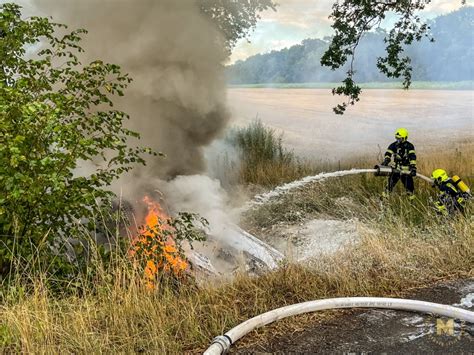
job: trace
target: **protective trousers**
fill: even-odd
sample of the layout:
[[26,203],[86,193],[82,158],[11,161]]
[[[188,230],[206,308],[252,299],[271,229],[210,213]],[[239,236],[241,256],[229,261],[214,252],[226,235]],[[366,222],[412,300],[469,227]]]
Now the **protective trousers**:
[[402,175],[398,173],[394,173],[389,176],[388,180],[388,184],[387,191],[391,193],[393,189],[398,182],[400,179],[405,188],[410,194],[414,194],[414,181],[412,176],[410,175],[404,174]]

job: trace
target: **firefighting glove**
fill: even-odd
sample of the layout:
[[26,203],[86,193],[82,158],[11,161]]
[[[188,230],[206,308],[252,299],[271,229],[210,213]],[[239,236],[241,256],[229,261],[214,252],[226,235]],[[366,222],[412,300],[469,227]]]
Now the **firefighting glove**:
[[384,166],[388,166],[390,164],[390,160],[389,158],[385,158],[383,162],[380,164]]
[[410,169],[410,175],[412,176],[416,176],[417,172],[417,170],[416,166],[411,166]]

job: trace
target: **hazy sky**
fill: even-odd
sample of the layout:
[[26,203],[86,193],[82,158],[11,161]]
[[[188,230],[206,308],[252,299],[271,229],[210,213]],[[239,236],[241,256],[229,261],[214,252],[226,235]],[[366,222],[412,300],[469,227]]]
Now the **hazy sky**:
[[[255,54],[277,50],[300,43],[304,39],[317,37],[321,38],[327,35],[331,34],[330,21],[328,17],[331,12],[331,8],[335,0],[276,0],[279,4],[276,12],[271,10],[262,13],[262,18],[253,34],[249,37],[250,43],[245,40],[241,40],[237,45],[231,57],[231,62],[248,57]],[[461,0],[433,0],[423,13],[423,17],[430,18],[455,10],[461,7]],[[474,5],[474,0],[467,0],[467,5]]]
[[[332,33],[330,26],[331,22],[328,18],[331,12],[332,5],[337,0],[275,0],[279,5],[276,11],[271,10],[263,12],[260,20],[255,31],[249,36],[250,43],[246,40],[241,40],[237,45],[230,59],[230,64],[240,59],[244,59],[254,54],[268,52],[272,50],[277,50],[297,44],[307,38],[321,38]],[[461,0],[432,0],[422,15],[426,18],[432,18],[438,15],[450,12],[461,7]],[[25,7],[25,12],[34,11],[30,0],[18,0],[14,1]],[[466,4],[469,6],[474,6],[474,0],[467,0]],[[40,15],[49,15],[44,13],[39,9]],[[4,3],[8,0],[0,0],[0,3]],[[58,0],[58,5],[63,1],[64,0]],[[389,17],[386,23],[391,21]]]

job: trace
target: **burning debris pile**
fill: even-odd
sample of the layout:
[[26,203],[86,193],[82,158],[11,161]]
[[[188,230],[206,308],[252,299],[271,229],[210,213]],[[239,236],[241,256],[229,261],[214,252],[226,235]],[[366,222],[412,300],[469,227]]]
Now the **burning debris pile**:
[[[224,190],[220,187],[219,181],[202,175],[182,176],[170,181],[159,181],[158,187],[160,191],[160,203],[147,196],[137,203],[147,210],[142,218],[138,220],[139,228],[134,243],[133,254],[139,254],[145,257],[143,263],[147,263],[146,277],[152,279],[161,271],[169,272],[178,277],[191,269],[185,262],[191,263],[193,269],[208,275],[227,275],[237,270],[255,273],[276,267],[279,261],[283,259],[283,255],[277,250],[241,229],[234,222],[230,215]],[[205,242],[193,243],[185,242],[181,244],[174,241],[174,232],[170,217],[178,211],[188,211],[199,214],[209,222],[209,226],[202,231],[207,235]],[[163,206],[170,207],[170,214],[164,212]],[[140,207],[135,210],[140,211]]]

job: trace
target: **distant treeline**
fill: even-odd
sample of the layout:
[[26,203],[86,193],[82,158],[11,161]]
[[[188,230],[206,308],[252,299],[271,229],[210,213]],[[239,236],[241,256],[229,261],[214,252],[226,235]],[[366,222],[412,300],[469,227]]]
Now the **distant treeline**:
[[[412,58],[413,74],[413,80],[426,81],[459,81],[474,80],[474,7],[464,7],[459,10],[436,18],[430,22],[431,32],[435,41],[431,42],[426,38],[406,48],[406,53]],[[306,39],[301,44],[266,54],[259,54],[242,61],[237,61],[234,65],[227,67],[227,76],[229,84],[289,83],[332,82],[343,80],[347,71],[347,66],[336,71],[321,66],[320,61],[321,57],[328,47],[330,40],[330,36],[323,39]],[[355,78],[358,82],[376,82],[391,81],[378,71],[376,64],[377,58],[384,55],[385,45],[384,40],[386,33],[382,28],[365,35],[356,51]]]

